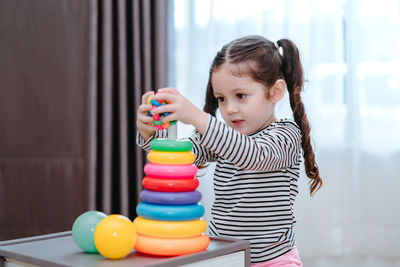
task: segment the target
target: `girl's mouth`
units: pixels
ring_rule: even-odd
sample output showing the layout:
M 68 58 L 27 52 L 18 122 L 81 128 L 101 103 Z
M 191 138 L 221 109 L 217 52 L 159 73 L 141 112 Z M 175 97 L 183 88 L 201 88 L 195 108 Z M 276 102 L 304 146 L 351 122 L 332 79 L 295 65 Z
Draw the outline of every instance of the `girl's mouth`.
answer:
M 243 122 L 245 120 L 232 120 L 231 122 L 236 126 L 240 126 Z

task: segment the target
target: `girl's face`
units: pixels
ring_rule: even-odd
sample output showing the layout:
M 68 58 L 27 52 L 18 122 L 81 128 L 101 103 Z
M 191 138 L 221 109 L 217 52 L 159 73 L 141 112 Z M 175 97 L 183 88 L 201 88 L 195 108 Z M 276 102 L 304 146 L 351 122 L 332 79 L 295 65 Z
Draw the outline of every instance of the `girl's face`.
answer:
M 268 99 L 267 88 L 261 83 L 256 81 L 249 76 L 238 77 L 233 75 L 225 63 L 216 71 L 212 75 L 211 80 L 214 91 L 214 96 L 217 98 L 220 111 L 223 118 L 228 124 L 231 127 L 243 134 L 249 135 L 258 131 L 269 125 L 275 121 L 274 110 L 275 104 Z

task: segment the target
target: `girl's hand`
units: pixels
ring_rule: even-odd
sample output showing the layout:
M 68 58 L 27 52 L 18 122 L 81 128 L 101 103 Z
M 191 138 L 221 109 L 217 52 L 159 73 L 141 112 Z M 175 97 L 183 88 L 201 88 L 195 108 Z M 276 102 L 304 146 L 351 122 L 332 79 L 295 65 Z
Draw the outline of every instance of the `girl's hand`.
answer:
M 166 100 L 169 104 L 161 106 L 151 111 L 152 114 L 158 114 L 166 112 L 170 114 L 162 119 L 163 124 L 164 123 L 169 121 L 178 120 L 186 124 L 190 124 L 194 126 L 201 134 L 203 134 L 207 125 L 208 118 L 208 114 L 198 108 L 194 105 L 176 90 L 172 88 L 164 88 L 158 90 L 159 94 L 152 96 L 152 99 L 157 100 Z
M 158 129 L 151 123 L 153 122 L 153 118 L 149 116 L 147 116 L 147 112 L 151 110 L 152 106 L 147 104 L 147 98 L 152 95 L 154 95 L 154 91 L 152 91 L 145 93 L 142 97 L 142 104 L 138 107 L 137 114 L 137 128 L 141 136 L 146 140 Z

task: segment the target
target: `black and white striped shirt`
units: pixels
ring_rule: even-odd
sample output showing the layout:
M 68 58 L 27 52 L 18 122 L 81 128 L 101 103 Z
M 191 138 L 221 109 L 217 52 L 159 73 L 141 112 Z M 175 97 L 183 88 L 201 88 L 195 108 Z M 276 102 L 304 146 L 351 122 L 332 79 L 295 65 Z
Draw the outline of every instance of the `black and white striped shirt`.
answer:
M 202 165 L 211 161 L 217 161 L 214 177 L 215 200 L 212 206 L 209 228 L 210 235 L 236 238 L 249 240 L 251 244 L 251 263 L 263 262 L 277 257 L 289 251 L 295 243 L 293 227 L 296 221 L 293 210 L 295 198 L 298 192 L 297 183 L 301 159 L 301 134 L 297 125 L 291 119 L 280 120 L 253 134 L 249 135 L 241 134 L 214 117 L 210 116 L 203 136 L 196 132 L 189 138 L 193 143 L 193 152 L 196 156 L 195 165 Z M 148 141 L 144 143 L 142 139 L 140 146 L 148 150 Z M 161 136 L 165 134 L 160 132 L 152 137 Z

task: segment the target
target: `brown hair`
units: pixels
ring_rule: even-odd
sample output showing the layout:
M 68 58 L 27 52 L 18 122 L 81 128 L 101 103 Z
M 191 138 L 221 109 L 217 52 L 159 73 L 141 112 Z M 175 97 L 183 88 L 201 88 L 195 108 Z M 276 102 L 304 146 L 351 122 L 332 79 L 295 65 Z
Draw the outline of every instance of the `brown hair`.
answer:
M 296 46 L 291 40 L 285 39 L 281 39 L 276 43 L 283 51 L 282 55 L 279 53 L 278 48 L 274 43 L 263 37 L 253 35 L 237 39 L 227 44 L 218 52 L 213 61 L 210 70 L 205 103 L 203 110 L 215 117 L 218 106 L 218 102 L 214 95 L 211 81 L 212 75 L 223 64 L 229 64 L 233 74 L 239 76 L 247 75 L 269 88 L 279 79 L 285 79 L 289 94 L 290 104 L 293 114 L 294 120 L 300 128 L 302 137 L 301 141 L 302 145 L 305 169 L 307 176 L 311 179 L 310 184 L 310 195 L 313 195 L 322 185 L 322 180 L 319 174 L 319 170 L 315 161 L 315 157 L 310 140 L 310 128 L 308 120 L 306 116 L 300 93 L 303 88 L 303 69 L 300 60 L 299 52 Z

